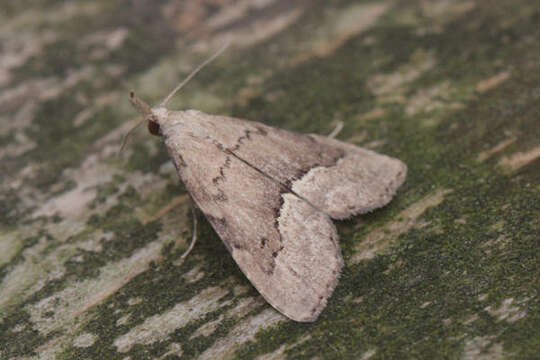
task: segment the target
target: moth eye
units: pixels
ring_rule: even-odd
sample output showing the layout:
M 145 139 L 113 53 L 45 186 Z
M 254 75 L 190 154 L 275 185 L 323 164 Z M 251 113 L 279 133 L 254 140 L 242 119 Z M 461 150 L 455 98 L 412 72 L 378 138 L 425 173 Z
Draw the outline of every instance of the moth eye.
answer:
M 147 124 L 147 126 L 149 133 L 156 136 L 160 136 L 160 127 L 158 123 L 154 121 L 150 120 L 149 120 Z

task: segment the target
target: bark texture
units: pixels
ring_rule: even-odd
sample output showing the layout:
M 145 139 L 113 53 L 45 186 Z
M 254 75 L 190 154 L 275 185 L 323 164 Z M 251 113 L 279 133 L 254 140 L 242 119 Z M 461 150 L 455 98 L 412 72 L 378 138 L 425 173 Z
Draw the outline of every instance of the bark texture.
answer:
M 540 4 L 535 0 L 388 0 L 374 1 L 116 0 L 56 1 L 24 0 L 0 3 L 0 359 L 310 359 L 365 359 L 412 358 L 515 359 L 534 358 L 540 351 L 539 254 L 540 206 Z M 137 131 L 120 157 L 116 156 L 122 137 L 139 119 L 127 100 L 131 89 L 150 103 L 157 103 L 195 66 L 228 39 L 232 48 L 198 76 L 167 106 L 171 109 L 197 109 L 207 113 L 239 117 L 305 133 L 329 134 L 338 120 L 346 124 L 338 138 L 400 159 L 408 165 L 407 180 L 389 205 L 369 214 L 336 223 L 345 262 L 340 282 L 317 322 L 308 325 L 289 321 L 264 302 L 234 262 L 206 220 L 199 226 L 199 243 L 184 263 L 177 261 L 191 238 L 189 200 L 159 139 Z

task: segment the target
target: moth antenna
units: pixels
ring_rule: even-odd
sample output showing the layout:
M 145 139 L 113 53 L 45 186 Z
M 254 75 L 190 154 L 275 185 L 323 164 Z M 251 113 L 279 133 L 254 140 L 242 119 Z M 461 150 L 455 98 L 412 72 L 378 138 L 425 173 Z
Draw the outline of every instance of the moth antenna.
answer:
M 134 91 L 130 91 L 130 95 L 129 99 L 133 106 L 146 118 L 150 116 L 151 114 L 151 107 L 145 102 L 139 98 L 134 94 Z
M 118 153 L 119 156 L 122 153 L 123 149 L 127 143 L 129 137 L 133 132 L 136 129 L 147 120 L 144 118 L 141 120 L 126 133 L 123 137 L 122 143 Z
M 180 83 L 174 88 L 160 104 L 161 107 L 165 107 L 166 105 L 175 94 L 177 92 L 184 86 L 203 68 L 215 59 L 225 51 L 230 44 L 230 42 L 226 42 L 225 44 L 210 57 L 202 63 L 196 68 Z

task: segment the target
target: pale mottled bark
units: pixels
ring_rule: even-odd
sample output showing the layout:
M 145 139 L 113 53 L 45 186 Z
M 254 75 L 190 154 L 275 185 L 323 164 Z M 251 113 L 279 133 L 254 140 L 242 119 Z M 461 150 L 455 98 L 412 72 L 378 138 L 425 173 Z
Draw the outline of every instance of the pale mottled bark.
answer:
M 537 1 L 278 1 L 117 1 L 51 2 L 27 0 L 0 4 L 0 359 L 41 359 L 259 358 L 531 358 L 540 352 L 537 296 L 538 270 L 540 114 L 540 7 Z M 340 283 L 318 321 L 310 326 L 291 322 L 267 305 L 244 277 L 206 220 L 200 224 L 199 243 L 185 263 L 178 261 L 192 234 L 188 198 L 160 141 L 139 130 L 118 158 L 119 140 L 139 120 L 126 99 L 130 88 L 152 103 L 164 97 L 188 71 L 227 39 L 232 40 L 232 48 L 177 95 L 170 107 L 246 118 L 301 132 L 329 133 L 337 120 L 346 124 L 339 138 L 402 159 L 409 167 L 407 182 L 388 207 L 337 224 L 345 264 Z

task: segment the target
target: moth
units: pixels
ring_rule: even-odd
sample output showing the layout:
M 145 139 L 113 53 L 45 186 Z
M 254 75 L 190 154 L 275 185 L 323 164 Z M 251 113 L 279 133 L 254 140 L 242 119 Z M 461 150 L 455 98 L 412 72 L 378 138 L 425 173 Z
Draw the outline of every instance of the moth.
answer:
M 264 298 L 276 309 L 291 319 L 301 322 L 314 322 L 325 307 L 337 283 L 343 263 L 336 228 L 331 219 L 343 219 L 381 207 L 389 202 L 406 177 L 407 167 L 402 161 L 328 137 L 312 134 L 300 134 L 237 118 L 207 114 L 196 110 L 173 111 L 166 108 L 167 101 L 194 75 L 221 52 L 223 48 L 197 68 L 156 107 L 151 107 L 131 92 L 130 101 L 143 116 L 150 133 L 161 137 L 181 179 L 195 203 L 213 227 L 244 274 Z

